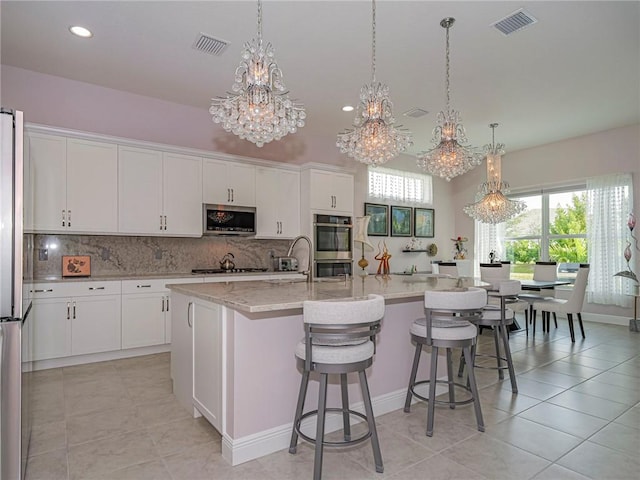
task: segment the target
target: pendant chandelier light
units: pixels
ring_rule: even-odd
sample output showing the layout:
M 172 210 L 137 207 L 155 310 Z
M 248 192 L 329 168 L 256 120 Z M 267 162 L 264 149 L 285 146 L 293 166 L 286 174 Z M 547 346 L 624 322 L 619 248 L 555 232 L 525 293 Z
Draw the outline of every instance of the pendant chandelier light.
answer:
M 442 20 L 440 24 L 446 31 L 446 111 L 441 111 L 437 116 L 437 124 L 433 131 L 433 137 L 432 141 L 434 148 L 418 155 L 418 166 L 428 173 L 441 177 L 449 181 L 454 177 L 465 173 L 481 163 L 482 159 L 481 153 L 477 152 L 470 146 L 466 145 L 467 141 L 464 127 L 461 122 L 460 113 L 450 108 L 450 80 L 449 67 L 450 63 L 449 30 L 455 21 L 454 18 L 449 17 Z
M 495 224 L 504 222 L 525 210 L 526 206 L 525 202 L 512 200 L 503 195 L 509 192 L 509 184 L 501 179 L 501 157 L 504 153 L 504 144 L 495 144 L 495 129 L 499 124 L 493 123 L 489 125 L 492 130 L 492 143 L 484 147 L 487 160 L 487 181 L 480 185 L 476 198 L 476 202 L 465 206 L 463 210 L 469 216 L 483 223 Z
M 212 99 L 212 103 L 209 111 L 215 123 L 220 123 L 225 130 L 254 143 L 259 147 L 274 140 L 278 140 L 290 133 L 294 133 L 305 124 L 306 113 L 303 105 L 289 98 L 283 79 L 282 72 L 276 62 L 273 46 L 269 43 L 264 45 L 262 35 L 262 3 L 258 0 L 257 29 L 257 37 L 245 43 L 241 62 L 235 73 L 235 78 L 231 93 L 226 97 L 217 97 Z
M 385 163 L 403 151 L 412 144 L 410 132 L 400 130 L 394 127 L 395 119 L 392 112 L 393 105 L 389 97 L 389 86 L 376 81 L 376 65 L 375 58 L 376 38 L 376 13 L 375 0 L 372 0 L 372 76 L 371 83 L 362 87 L 353 128 L 338 134 L 336 145 L 342 152 L 362 163 L 375 166 Z

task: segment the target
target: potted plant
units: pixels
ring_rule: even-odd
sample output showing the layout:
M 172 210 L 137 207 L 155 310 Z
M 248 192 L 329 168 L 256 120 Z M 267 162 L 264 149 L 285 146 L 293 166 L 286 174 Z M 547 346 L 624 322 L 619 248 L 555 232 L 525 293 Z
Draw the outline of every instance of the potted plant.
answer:
M 613 276 L 618 276 L 631 279 L 635 283 L 634 288 L 634 294 L 638 296 L 640 284 L 638 278 L 631 268 L 630 263 L 632 256 L 631 242 L 627 240 L 627 245 L 624 251 L 624 257 L 627 263 L 627 270 L 624 270 L 617 273 Z M 635 245 L 634 244 L 636 250 L 640 251 L 637 238 L 633 232 L 636 224 L 636 220 L 634 214 L 630 212 L 627 224 L 630 231 L 630 235 Z M 634 318 L 629 320 L 629 331 L 640 332 L 640 319 Z M 634 297 L 634 303 L 636 300 Z

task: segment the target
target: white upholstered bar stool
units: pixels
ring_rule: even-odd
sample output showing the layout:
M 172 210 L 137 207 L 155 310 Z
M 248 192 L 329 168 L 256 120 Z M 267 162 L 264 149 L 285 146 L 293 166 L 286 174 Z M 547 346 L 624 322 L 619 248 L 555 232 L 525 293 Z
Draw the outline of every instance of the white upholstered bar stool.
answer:
M 493 291 L 489 293 L 489 298 L 497 299 L 499 303 L 498 305 L 491 304 L 491 302 L 484 307 L 481 317 L 471 321 L 479 327 L 488 327 L 492 328 L 494 334 L 495 354 L 483 354 L 475 353 L 474 356 L 477 363 L 478 357 L 488 357 L 495 358 L 497 363 L 496 367 L 475 364 L 475 368 L 486 368 L 497 369 L 499 380 L 504 380 L 504 370 L 508 369 L 513 393 L 518 393 L 517 383 L 509 345 L 508 326 L 514 323 L 514 311 L 508 308 L 510 302 L 520 291 L 521 283 L 516 280 L 507 280 L 499 283 L 497 291 Z M 464 367 L 466 362 L 463 356 L 460 362 L 458 377 L 462 376 Z M 501 353 L 500 343 L 505 351 Z
M 365 369 L 371 366 L 375 352 L 375 338 L 380 329 L 380 324 L 385 312 L 384 297 L 377 295 L 368 295 L 366 300 L 340 301 L 304 301 L 303 307 L 305 338 L 298 343 L 295 352 L 298 364 L 302 370 L 302 377 L 295 415 L 289 453 L 296 454 L 298 437 L 315 444 L 314 480 L 321 479 L 323 452 L 323 446 L 337 447 L 353 445 L 371 438 L 376 471 L 382 474 L 383 465 Z M 327 410 L 341 412 L 343 417 L 344 441 L 329 442 L 324 440 L 325 420 Z M 366 415 L 349 409 L 347 385 L 347 373 L 358 372 Z M 342 408 L 327 408 L 326 403 L 328 377 L 331 373 L 340 375 L 342 402 Z M 320 376 L 320 383 L 317 409 L 303 414 L 310 372 L 317 372 Z M 350 422 L 350 414 L 364 419 L 368 425 L 367 432 L 355 439 L 351 439 Z M 316 435 L 313 439 L 300 431 L 301 421 L 311 416 L 317 416 Z
M 547 298 L 533 303 L 533 308 L 540 311 L 554 314 L 559 313 L 566 314 L 568 319 L 571 341 L 575 343 L 575 337 L 573 321 L 573 314 L 577 315 L 583 340 L 585 337 L 585 333 L 581 315 L 590 267 L 589 264 L 580 264 L 578 272 L 574 283 L 572 292 L 568 300 L 552 298 Z
M 412 399 L 414 396 L 428 403 L 426 436 L 433 436 L 435 403 L 447 404 L 453 409 L 457 405 L 473 403 L 479 432 L 484 430 L 484 426 L 477 386 L 473 369 L 469 369 L 468 386 L 454 382 L 452 362 L 452 348 L 461 348 L 464 356 L 469 365 L 474 365 L 473 348 L 477 339 L 477 327 L 469 321 L 480 317 L 487 300 L 487 292 L 477 287 L 452 291 L 425 291 L 424 297 L 425 307 L 425 317 L 415 321 L 410 328 L 411 338 L 416 344 L 415 352 L 405 404 L 404 411 L 409 412 Z M 415 381 L 423 345 L 431 347 L 430 380 Z M 438 353 L 440 348 L 446 348 L 447 374 L 448 380 L 437 380 L 437 371 Z M 448 385 L 449 397 L 446 401 L 436 400 L 436 383 L 444 383 Z M 455 387 L 463 389 L 470 394 L 470 398 L 455 401 Z M 429 384 L 429 397 L 418 394 L 414 388 L 421 384 Z

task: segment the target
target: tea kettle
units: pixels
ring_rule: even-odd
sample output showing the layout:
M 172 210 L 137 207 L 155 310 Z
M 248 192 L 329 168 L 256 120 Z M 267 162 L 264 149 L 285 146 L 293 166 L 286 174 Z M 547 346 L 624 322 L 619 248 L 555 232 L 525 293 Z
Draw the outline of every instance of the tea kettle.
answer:
M 221 268 L 226 271 L 231 270 L 235 268 L 234 262 L 228 257 L 235 258 L 233 254 L 229 252 L 229 253 L 225 254 L 220 263 Z

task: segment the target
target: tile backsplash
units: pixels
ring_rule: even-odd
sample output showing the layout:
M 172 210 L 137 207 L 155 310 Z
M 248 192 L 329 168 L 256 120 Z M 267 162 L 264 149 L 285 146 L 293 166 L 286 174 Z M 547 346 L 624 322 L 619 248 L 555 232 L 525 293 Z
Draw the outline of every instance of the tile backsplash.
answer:
M 91 277 L 121 275 L 190 273 L 193 268 L 219 268 L 219 262 L 227 252 L 231 252 L 235 257 L 234 261 L 237 268 L 265 268 L 272 269 L 270 254 L 277 256 L 285 255 L 290 242 L 286 240 L 258 240 L 245 237 L 213 237 L 189 238 L 74 235 L 58 235 L 36 234 L 34 238 L 34 257 L 33 261 L 35 278 L 61 276 L 63 255 L 89 255 L 91 259 Z

